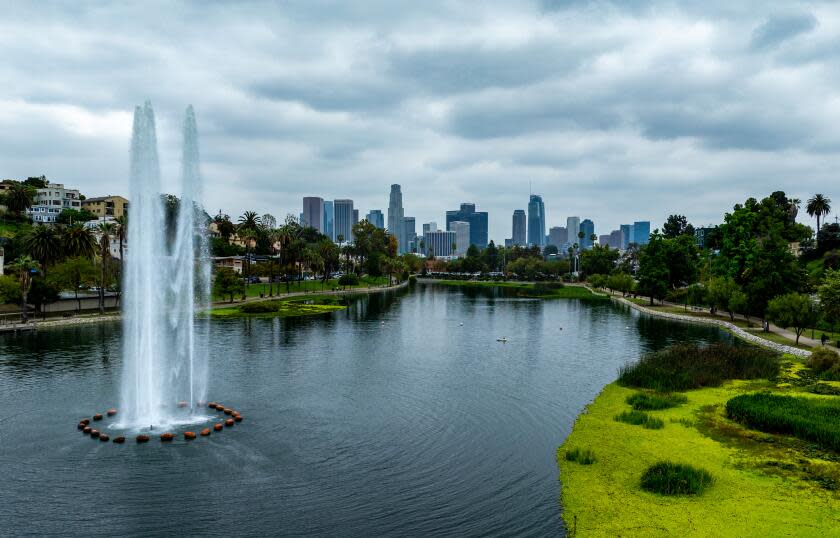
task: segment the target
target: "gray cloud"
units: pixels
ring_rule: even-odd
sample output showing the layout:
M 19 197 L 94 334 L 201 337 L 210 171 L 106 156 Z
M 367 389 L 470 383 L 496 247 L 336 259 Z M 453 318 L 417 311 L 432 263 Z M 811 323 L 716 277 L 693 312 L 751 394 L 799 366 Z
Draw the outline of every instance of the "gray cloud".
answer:
M 754 30 L 752 35 L 751 44 L 754 48 L 760 49 L 773 47 L 798 35 L 809 32 L 817 26 L 817 19 L 812 13 L 799 13 L 793 14 L 775 15 L 771 16 Z

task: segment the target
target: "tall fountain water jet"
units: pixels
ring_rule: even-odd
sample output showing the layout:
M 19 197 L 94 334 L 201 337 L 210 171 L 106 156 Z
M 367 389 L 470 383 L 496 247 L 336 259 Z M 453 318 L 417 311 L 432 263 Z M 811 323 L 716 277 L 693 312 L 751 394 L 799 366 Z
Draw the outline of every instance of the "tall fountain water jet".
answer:
M 128 251 L 124 264 L 124 375 L 122 389 L 122 424 L 131 427 L 161 426 L 191 418 L 176 411 L 182 401 L 195 409 L 196 402 L 206 399 L 206 350 L 195 337 L 195 308 L 209 304 L 209 260 L 201 200 L 201 182 L 198 160 L 197 130 L 192 107 L 188 108 L 184 128 L 184 144 L 181 197 L 174 239 L 168 245 L 157 148 L 154 112 L 149 102 L 135 110 L 131 147 L 130 184 L 131 201 L 128 230 Z

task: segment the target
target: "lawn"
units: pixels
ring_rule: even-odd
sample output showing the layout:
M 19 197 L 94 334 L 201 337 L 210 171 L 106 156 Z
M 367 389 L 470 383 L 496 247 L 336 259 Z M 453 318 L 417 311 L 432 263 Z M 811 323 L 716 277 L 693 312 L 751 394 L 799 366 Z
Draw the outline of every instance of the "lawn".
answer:
M 295 297 L 247 303 L 234 306 L 211 309 L 209 314 L 215 318 L 262 317 L 296 317 L 301 316 L 323 314 L 346 308 L 347 304 L 343 297 L 318 295 Z
M 840 536 L 840 456 L 791 437 L 758 432 L 727 419 L 724 405 L 732 398 L 741 394 L 764 390 L 817 399 L 838 398 L 834 396 L 814 396 L 791 383 L 775 384 L 766 380 L 730 381 L 720 386 L 684 392 L 688 402 L 667 409 L 647 411 L 649 415 L 665 422 L 663 429 L 652 429 L 616 421 L 615 417 L 632 409 L 626 400 L 641 390 L 609 384 L 577 420 L 572 433 L 558 451 L 564 515 L 570 537 L 575 530 L 581 536 Z M 701 495 L 667 496 L 643 491 L 641 478 L 649 467 L 663 461 L 690 465 L 709 472 L 713 483 Z M 593 463 L 586 466 L 566 459 L 566 450 L 592 450 Z M 790 359 L 786 364 L 784 379 L 796 378 L 803 365 Z
M 547 299 L 554 298 L 571 299 L 604 300 L 609 298 L 605 295 L 595 294 L 586 287 L 580 286 L 564 285 L 558 282 L 539 282 L 535 283 L 508 281 L 477 281 L 455 280 L 439 280 L 434 283 L 449 286 L 467 287 L 500 288 L 515 290 L 516 296 Z
M 312 292 L 319 292 L 332 290 L 340 287 L 336 279 L 330 279 L 323 283 L 319 280 L 309 280 L 290 282 L 288 289 L 289 293 Z M 370 277 L 366 276 L 361 278 L 358 286 L 348 286 L 347 289 L 357 288 L 378 287 L 384 286 L 388 284 L 388 277 Z M 261 293 L 267 298 L 269 295 L 269 283 L 260 283 L 247 285 L 247 297 L 259 297 Z M 286 282 L 273 283 L 273 292 L 275 296 L 279 294 L 287 294 L 287 289 Z M 214 295 L 213 301 L 225 301 L 229 297 L 222 297 Z

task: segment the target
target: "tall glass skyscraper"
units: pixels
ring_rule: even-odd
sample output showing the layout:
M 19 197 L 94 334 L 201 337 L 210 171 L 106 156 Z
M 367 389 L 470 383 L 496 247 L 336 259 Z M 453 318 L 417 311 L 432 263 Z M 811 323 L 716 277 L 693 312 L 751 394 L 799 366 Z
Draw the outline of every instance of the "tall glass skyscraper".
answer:
M 591 249 L 594 243 L 590 237 L 595 233 L 594 222 L 589 219 L 584 219 L 580 225 L 580 230 L 585 234 L 580 244 L 582 249 Z
M 570 246 L 575 244 L 582 245 L 579 238 L 580 226 L 580 218 L 575 216 L 571 217 L 567 217 L 567 234 L 568 242 Z
M 545 210 L 542 198 L 538 195 L 530 195 L 528 207 L 528 219 L 527 234 L 528 244 L 538 246 L 542 249 L 545 244 Z
M 344 242 L 353 242 L 352 227 L 354 223 L 354 215 L 353 200 L 347 199 L 338 199 L 334 200 L 335 222 L 335 232 L 337 241 L 339 235 L 343 236 Z
M 633 240 L 633 226 L 628 224 L 620 224 L 621 240 L 621 249 L 624 250 L 628 249 L 629 245 Z
M 324 213 L 323 208 L 324 200 L 319 197 L 303 197 L 303 217 L 301 223 L 302 226 L 310 227 L 322 232 L 324 228 Z
M 469 203 L 462 203 L 459 210 L 446 211 L 446 229 L 451 230 L 451 223 L 457 221 L 466 222 L 470 224 L 470 244 L 478 246 L 480 248 L 485 248 L 488 243 L 488 213 L 475 211 L 475 204 Z
M 381 229 L 385 228 L 384 219 L 384 215 L 381 210 L 373 209 L 366 215 L 366 220 L 376 227 Z
M 398 184 L 392 184 L 391 187 L 389 199 L 387 228 L 388 232 L 396 238 L 398 242 L 398 253 L 405 253 L 407 246 L 404 231 L 404 213 L 401 186 Z
M 518 209 L 513 211 L 512 224 L 512 244 L 522 246 L 526 245 L 527 238 L 526 233 L 527 228 L 525 211 L 521 209 Z
M 650 231 L 650 221 L 636 221 L 633 225 L 633 241 L 639 245 L 646 245 L 649 243 Z
M 335 242 L 334 219 L 334 210 L 333 201 L 326 201 L 326 199 L 323 203 L 324 225 L 324 229 L 322 233 L 328 237 Z

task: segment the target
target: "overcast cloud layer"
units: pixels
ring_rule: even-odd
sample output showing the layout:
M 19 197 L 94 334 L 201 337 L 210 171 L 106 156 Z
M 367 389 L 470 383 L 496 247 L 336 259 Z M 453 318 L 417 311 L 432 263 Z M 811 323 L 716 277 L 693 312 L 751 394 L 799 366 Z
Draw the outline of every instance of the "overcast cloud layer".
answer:
M 716 223 L 735 202 L 781 189 L 803 200 L 820 191 L 840 205 L 840 5 L 833 3 L 699 1 L 692 7 L 669 2 L 388 2 L 324 2 L 309 0 L 283 3 L 110 3 L 20 3 L 4 6 L 0 26 L 0 177 L 22 178 L 44 174 L 92 196 L 127 193 L 128 147 L 133 106 L 149 98 L 157 111 L 164 180 L 177 186 L 183 110 L 193 103 L 198 117 L 208 211 L 237 216 L 246 210 L 298 215 L 303 195 L 354 199 L 362 215 L 372 208 L 387 209 L 389 184 L 402 183 L 406 215 L 443 224 L 445 211 L 467 200 L 490 212 L 490 236 L 498 242 L 510 236 L 511 211 L 527 206 L 529 190 L 544 195 L 548 225 L 564 225 L 568 215 L 592 218 L 600 235 L 632 220 L 651 220 L 657 227 L 669 213 L 685 213 L 694 224 Z

